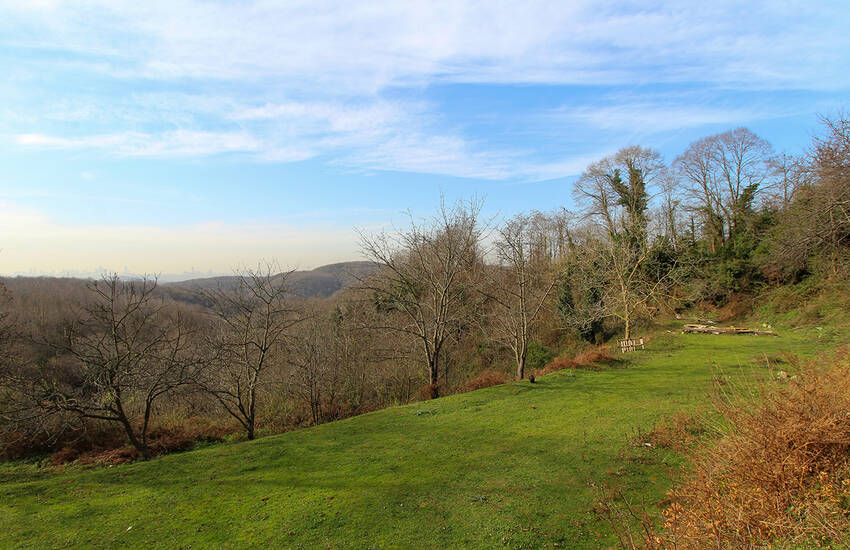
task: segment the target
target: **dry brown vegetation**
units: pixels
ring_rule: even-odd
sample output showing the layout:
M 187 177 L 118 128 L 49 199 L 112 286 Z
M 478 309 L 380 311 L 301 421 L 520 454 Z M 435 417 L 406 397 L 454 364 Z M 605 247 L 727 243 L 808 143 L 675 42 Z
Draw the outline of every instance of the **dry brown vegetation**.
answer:
M 463 393 L 485 388 L 506 383 L 508 378 L 504 372 L 492 369 L 487 369 L 463 384 L 458 389 L 458 393 Z
M 792 364 L 795 374 L 748 390 L 721 390 L 717 408 L 722 417 L 722 437 L 714 444 L 701 448 L 694 454 L 692 468 L 686 479 L 669 493 L 668 504 L 663 513 L 663 529 L 657 530 L 644 509 L 634 508 L 624 501 L 610 495 L 599 504 L 600 512 L 612 521 L 624 548 L 777 548 L 818 547 L 845 548 L 850 538 L 850 368 L 847 353 L 834 362 Z M 685 452 L 700 435 L 702 429 L 692 416 L 680 415 L 658 426 L 641 438 L 653 440 L 653 444 Z M 639 531 L 626 526 L 636 523 L 642 527 Z
M 665 529 L 681 548 L 704 547 L 706 540 L 714 540 L 718 547 L 745 547 L 780 539 L 792 542 L 807 540 L 829 541 L 840 544 L 850 532 L 850 392 L 849 362 L 845 359 L 827 367 L 803 363 L 796 377 L 764 388 L 760 399 L 748 402 L 737 400 L 723 403 L 720 410 L 729 425 L 729 433 L 714 446 L 697 457 L 692 477 L 671 494 L 674 503 L 665 511 Z
M 562 356 L 556 357 L 545 366 L 538 374 L 542 375 L 561 370 L 580 368 L 598 368 L 602 365 L 620 362 L 617 358 L 612 355 L 610 347 L 606 346 L 598 346 L 580 353 L 573 358 Z
M 54 467 L 72 462 L 83 464 L 118 464 L 132 461 L 141 457 L 139 451 L 131 445 L 127 445 L 125 437 L 121 430 L 107 423 L 101 424 L 89 424 L 85 430 L 71 431 L 64 433 L 60 441 L 41 444 L 41 450 L 58 449 L 50 454 L 49 461 Z M 236 431 L 236 427 L 231 424 L 213 421 L 203 417 L 166 421 L 152 427 L 149 434 L 149 448 L 152 456 L 188 450 L 202 442 L 219 442 Z M 4 451 L 4 458 L 18 458 L 32 453 L 33 442 L 23 442 L 19 447 L 9 446 Z

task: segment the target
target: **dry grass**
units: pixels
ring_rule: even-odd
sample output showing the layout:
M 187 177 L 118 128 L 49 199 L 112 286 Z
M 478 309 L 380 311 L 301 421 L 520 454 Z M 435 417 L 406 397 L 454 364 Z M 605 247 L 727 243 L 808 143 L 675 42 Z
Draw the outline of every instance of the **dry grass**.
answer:
M 699 415 L 686 412 L 678 412 L 658 424 L 647 432 L 639 431 L 632 437 L 632 445 L 641 446 L 649 443 L 650 447 L 669 449 L 682 453 L 686 453 L 694 448 L 709 431 L 705 420 Z
M 599 503 L 599 508 L 614 526 L 622 546 L 629 548 L 779 548 L 816 547 L 845 548 L 850 540 L 850 362 L 845 355 L 833 363 L 822 364 L 793 362 L 797 374 L 789 379 L 781 379 L 748 392 L 736 391 L 723 393 L 715 405 L 723 418 L 723 436 L 713 445 L 700 451 L 694 458 L 693 468 L 686 481 L 669 492 L 669 505 L 664 511 L 664 530 L 655 530 L 645 511 L 609 495 Z M 680 450 L 686 449 L 690 422 L 683 417 L 651 432 L 657 439 L 656 443 Z M 626 529 L 627 525 L 639 525 L 641 529 Z
M 728 399 L 721 402 L 719 408 L 729 427 L 727 435 L 697 458 L 691 479 L 671 493 L 673 503 L 665 512 L 666 531 L 681 540 L 680 548 L 704 547 L 700 540 L 712 539 L 720 546 L 740 547 L 780 539 L 796 544 L 803 540 L 842 543 L 850 532 L 850 364 L 844 360 L 827 367 L 810 364 L 800 365 L 797 378 L 762 388 L 758 400 Z
M 117 464 L 130 462 L 140 457 L 139 453 L 135 448 L 124 443 L 123 433 L 111 426 L 107 431 L 98 433 L 96 438 L 80 438 L 74 441 L 68 441 L 57 451 L 50 455 L 50 463 L 56 466 L 72 462 L 83 464 Z M 151 429 L 148 438 L 151 454 L 155 456 L 175 452 L 189 450 L 198 443 L 220 441 L 227 435 L 235 431 L 233 427 L 212 422 L 204 418 L 192 418 L 184 421 L 158 424 Z M 98 444 L 91 443 L 96 440 Z
M 580 366 L 574 359 L 567 357 L 556 357 L 545 366 L 542 370 L 538 372 L 538 375 L 542 375 L 561 370 L 579 368 Z
M 620 361 L 612 355 L 610 347 L 606 346 L 599 346 L 588 350 L 576 356 L 574 359 L 580 366 L 590 366 L 598 364 L 607 364 Z

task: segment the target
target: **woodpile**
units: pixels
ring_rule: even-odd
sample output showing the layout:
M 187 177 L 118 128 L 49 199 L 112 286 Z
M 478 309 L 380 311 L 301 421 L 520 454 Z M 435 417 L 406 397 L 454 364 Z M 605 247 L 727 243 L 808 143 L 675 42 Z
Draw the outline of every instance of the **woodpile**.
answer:
M 778 336 L 773 330 L 761 330 L 736 327 L 722 327 L 703 324 L 685 324 L 682 331 L 684 333 L 721 334 L 746 334 L 772 336 Z

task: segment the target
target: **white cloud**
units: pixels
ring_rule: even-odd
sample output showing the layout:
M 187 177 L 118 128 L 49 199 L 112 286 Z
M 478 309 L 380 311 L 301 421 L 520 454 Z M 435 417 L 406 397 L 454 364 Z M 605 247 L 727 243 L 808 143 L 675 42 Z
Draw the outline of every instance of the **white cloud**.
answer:
M 97 83 L 69 93 L 70 97 L 47 97 L 28 116 L 11 112 L 1 117 L 21 146 L 99 150 L 124 156 L 189 156 L 240 154 L 265 162 L 293 162 L 325 154 L 339 165 L 368 170 L 401 170 L 495 179 L 509 177 L 533 178 L 575 165 L 575 160 L 544 158 L 518 145 L 489 146 L 460 125 L 448 126 L 453 116 L 420 99 L 429 85 L 446 83 L 624 85 L 687 84 L 727 90 L 843 90 L 850 86 L 850 33 L 845 32 L 850 19 L 843 2 L 707 2 L 653 1 L 530 0 L 520 3 L 504 0 L 446 0 L 424 3 L 382 1 L 346 3 L 323 0 L 222 2 L 195 0 L 114 1 L 110 0 L 17 2 L 0 0 L 0 48 L 24 52 L 63 52 L 33 59 L 16 66 L 17 82 L 39 82 L 56 67 Z M 553 123 L 567 119 L 602 131 L 638 127 L 656 132 L 708 124 L 736 124 L 753 113 L 748 110 L 636 100 L 610 104 L 593 99 L 550 116 Z M 122 85 L 138 91 L 123 96 L 112 87 Z
M 555 118 L 562 118 L 579 122 L 604 130 L 626 130 L 650 133 L 709 125 L 739 125 L 762 117 L 751 109 L 710 107 L 691 104 L 687 105 L 677 105 L 668 100 L 662 101 L 647 101 L 629 102 L 606 105 L 584 106 L 573 108 L 565 107 L 549 115 Z
M 850 82 L 846 57 L 848 16 L 843 1 L 779 3 L 774 1 L 687 3 L 670 0 L 654 2 L 531 1 L 520 4 L 506 0 L 475 1 L 446 0 L 422 4 L 393 2 L 343 3 L 333 1 L 291 2 L 223 2 L 155 0 L 139 3 L 100 0 L 87 2 L 6 2 L 8 43 L 65 49 L 122 60 L 121 65 L 139 75 L 161 78 L 274 79 L 289 86 L 344 93 L 378 90 L 388 85 L 447 81 L 579 83 L 635 82 L 641 79 L 730 83 L 760 86 L 843 87 Z M 41 30 L 34 41 L 31 29 Z
M 21 145 L 46 148 L 67 149 L 107 149 L 122 156 L 151 157 L 192 157 L 231 153 L 251 153 L 274 156 L 287 161 L 301 160 L 311 157 L 312 153 L 295 149 L 280 149 L 270 148 L 260 139 L 246 132 L 215 132 L 192 130 L 177 130 L 156 134 L 134 132 L 94 135 L 70 138 L 40 134 L 21 134 L 16 137 L 16 142 Z

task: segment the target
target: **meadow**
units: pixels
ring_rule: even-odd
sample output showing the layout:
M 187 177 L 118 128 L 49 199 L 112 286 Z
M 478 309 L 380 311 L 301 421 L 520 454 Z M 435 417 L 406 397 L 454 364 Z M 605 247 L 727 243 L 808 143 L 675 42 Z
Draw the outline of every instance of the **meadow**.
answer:
M 661 332 L 643 350 L 627 355 L 624 361 L 596 369 L 559 371 L 539 378 L 535 384 L 523 381 L 389 409 L 258 440 L 214 445 L 123 466 L 49 469 L 32 462 L 0 463 L 0 515 L 4 517 L 0 548 L 216 547 L 359 548 L 601 548 L 617 543 L 609 523 L 596 512 L 604 487 L 613 487 L 657 517 L 664 496 L 687 462 L 673 450 L 645 446 L 638 437 L 675 412 L 705 412 L 718 377 L 746 381 L 774 375 L 783 351 L 812 356 L 842 340 L 844 333 L 805 328 L 780 330 L 780 337 L 689 335 Z

